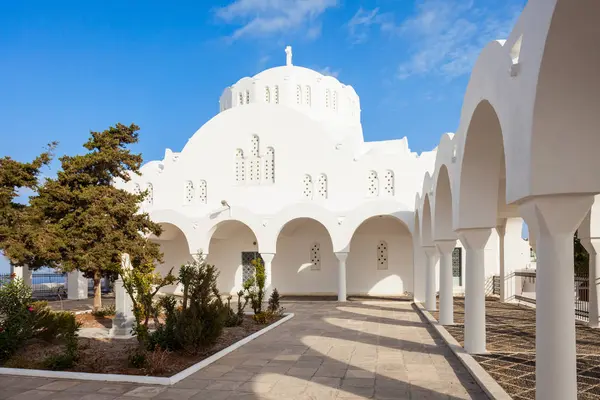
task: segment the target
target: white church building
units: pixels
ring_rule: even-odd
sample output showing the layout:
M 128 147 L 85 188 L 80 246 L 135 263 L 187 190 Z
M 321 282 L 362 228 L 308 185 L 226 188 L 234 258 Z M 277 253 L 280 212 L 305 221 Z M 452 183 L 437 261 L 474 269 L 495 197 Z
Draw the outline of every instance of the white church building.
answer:
M 197 131 L 179 153 L 167 149 L 163 160 L 147 162 L 125 187 L 132 191 L 148 190 L 149 194 L 143 208 L 154 221 L 162 224 L 165 232 L 157 239 L 164 254 L 164 264 L 158 269 L 164 273 L 174 266 L 176 270 L 200 250 L 219 269 L 218 288 L 225 293 L 236 293 L 253 271 L 250 261 L 259 254 L 265 262 L 268 286 L 285 295 L 334 295 L 344 302 L 347 295 L 392 296 L 412 296 L 416 277 L 422 270 L 414 271 L 415 262 L 424 256 L 419 243 L 415 239 L 415 193 L 421 191 L 424 174 L 435 170 L 436 150 L 419 154 L 410 151 L 406 138 L 366 143 L 362 132 L 360 98 L 351 86 L 310 69 L 293 65 L 291 47 L 286 47 L 287 65 L 268 69 L 250 78 L 246 77 L 224 90 L 220 100 L 220 112 Z M 459 293 L 463 286 L 464 253 L 460 244 L 454 255 L 454 287 Z M 498 237 L 491 237 L 486 253 L 491 260 L 485 276 L 497 275 L 499 266 Z M 524 241 L 523 254 L 529 255 L 529 248 Z

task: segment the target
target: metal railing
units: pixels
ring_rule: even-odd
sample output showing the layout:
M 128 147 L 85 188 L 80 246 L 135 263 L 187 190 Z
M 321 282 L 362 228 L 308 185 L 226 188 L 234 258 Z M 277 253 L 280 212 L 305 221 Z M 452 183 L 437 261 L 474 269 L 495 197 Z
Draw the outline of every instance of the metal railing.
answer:
M 573 291 L 575 315 L 580 319 L 585 320 L 589 320 L 589 278 L 587 274 L 575 273 L 574 278 L 574 286 Z M 522 270 L 520 271 L 515 271 L 514 276 L 521 279 L 517 279 L 517 284 L 519 287 L 514 299 L 531 304 L 536 304 L 535 290 L 536 276 L 536 270 Z
M 57 297 L 65 298 L 67 295 L 67 275 L 58 273 L 33 273 L 31 279 L 32 294 L 34 298 L 41 298 L 43 299 Z M 0 287 L 11 279 L 11 274 L 0 274 Z

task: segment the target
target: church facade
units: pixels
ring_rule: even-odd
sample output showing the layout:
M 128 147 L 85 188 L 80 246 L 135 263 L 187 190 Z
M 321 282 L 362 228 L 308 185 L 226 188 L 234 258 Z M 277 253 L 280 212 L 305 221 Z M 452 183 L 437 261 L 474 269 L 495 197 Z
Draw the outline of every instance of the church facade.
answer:
M 166 150 L 163 160 L 147 162 L 131 181 L 120 185 L 130 191 L 148 191 L 148 198 L 141 208 L 165 228 L 158 240 L 164 254 L 164 264 L 158 268 L 163 273 L 179 266 L 200 251 L 220 270 L 219 289 L 225 293 L 236 293 L 252 272 L 251 259 L 261 255 L 267 270 L 267 285 L 285 295 L 334 295 L 344 301 L 347 295 L 392 296 L 413 295 L 414 263 L 423 255 L 415 234 L 415 194 L 421 190 L 423 174 L 434 169 L 436 150 L 419 154 L 410 151 L 406 138 L 366 143 L 362 133 L 360 99 L 352 87 L 313 70 L 293 65 L 291 50 L 288 46 L 286 65 L 266 70 L 252 77 L 243 78 L 222 93 L 219 112 L 195 133 L 180 152 Z M 456 250 L 455 286 L 460 290 L 463 284 L 464 252 Z M 495 257 L 498 249 L 492 244 L 489 257 Z

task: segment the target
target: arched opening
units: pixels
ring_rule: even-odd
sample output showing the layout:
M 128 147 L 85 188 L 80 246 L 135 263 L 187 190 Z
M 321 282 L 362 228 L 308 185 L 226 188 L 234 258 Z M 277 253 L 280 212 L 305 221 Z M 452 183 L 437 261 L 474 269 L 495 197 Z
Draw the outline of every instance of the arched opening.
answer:
M 178 275 L 180 267 L 193 259 L 190 251 L 189 244 L 184 232 L 178 227 L 171 223 L 159 223 L 163 229 L 163 233 L 158 237 L 151 235 L 148 240 L 159 244 L 160 250 L 163 254 L 163 262 L 156 265 L 156 271 L 164 277 L 172 267 L 174 275 Z M 176 285 L 171 286 L 167 286 L 161 291 L 168 293 L 176 293 Z
M 257 238 L 253 231 L 245 224 L 236 220 L 228 220 L 219 223 L 214 229 L 212 234 L 210 240 L 207 262 L 216 266 L 219 272 L 219 276 L 217 282 L 219 290 L 223 293 L 235 293 L 242 289 L 243 281 L 252 273 L 251 260 L 259 256 Z
M 349 295 L 394 296 L 401 296 L 413 291 L 413 245 L 412 236 L 408 227 L 394 216 L 389 215 L 373 216 L 365 221 L 355 230 L 350 243 L 350 253 L 347 260 L 347 289 Z
M 333 251 L 332 241 L 329 233 L 325 226 L 320 222 L 311 218 L 297 218 L 286 223 L 281 230 L 277 238 L 276 253 L 272 268 L 272 284 L 281 294 L 292 295 L 336 295 L 338 290 L 337 278 L 338 270 L 338 261 Z

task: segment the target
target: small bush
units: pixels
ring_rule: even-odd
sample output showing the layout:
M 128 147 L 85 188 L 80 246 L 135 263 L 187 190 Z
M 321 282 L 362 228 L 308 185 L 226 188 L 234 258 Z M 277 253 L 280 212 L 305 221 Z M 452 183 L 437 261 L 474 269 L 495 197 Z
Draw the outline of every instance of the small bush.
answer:
M 275 315 L 281 316 L 283 314 L 284 310 L 285 309 L 280 306 L 280 296 L 276 288 L 275 288 L 271 294 L 268 303 L 268 311 Z
M 169 358 L 169 351 L 163 349 L 158 345 L 153 351 L 148 353 L 146 357 L 146 361 L 148 366 L 149 371 L 148 372 L 152 375 L 158 375 L 162 374 L 167 371 L 167 369 Z
M 128 359 L 129 366 L 135 368 L 142 368 L 146 367 L 147 363 L 147 352 L 143 349 L 139 347 L 135 349 L 129 354 Z
M 242 324 L 244 319 L 244 311 L 247 304 L 249 300 L 249 296 L 244 296 L 244 291 L 239 291 L 237 294 L 238 298 L 237 307 L 237 312 L 234 312 L 231 307 L 230 303 L 232 296 L 228 296 L 227 300 L 227 304 L 228 316 L 226 321 L 225 326 L 230 327 L 238 326 Z
M 116 308 L 114 304 L 110 305 L 107 305 L 96 311 L 93 311 L 92 314 L 95 317 L 100 318 L 104 318 L 108 316 L 114 316 L 116 313 Z
M 32 302 L 32 292 L 30 288 L 24 284 L 22 280 L 17 279 L 14 279 L 0 287 L 0 360 L 6 360 L 20 349 L 27 340 L 34 336 L 34 320 L 33 309 L 29 306 Z

